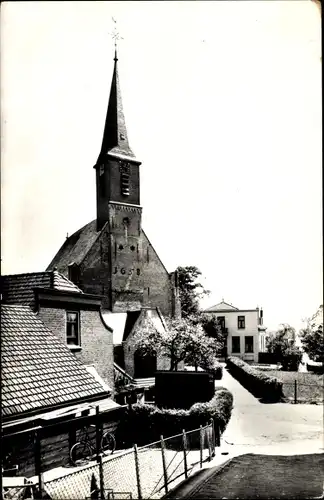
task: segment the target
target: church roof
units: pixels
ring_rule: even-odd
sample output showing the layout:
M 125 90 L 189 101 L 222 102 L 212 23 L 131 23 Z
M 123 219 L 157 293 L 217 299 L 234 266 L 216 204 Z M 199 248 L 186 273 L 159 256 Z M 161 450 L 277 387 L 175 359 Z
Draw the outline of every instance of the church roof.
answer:
M 67 238 L 53 259 L 47 268 L 48 271 L 56 267 L 59 272 L 63 273 L 67 273 L 69 264 L 74 263 L 80 265 L 92 247 L 94 243 L 101 233 L 105 226 L 103 227 L 101 231 L 97 231 L 97 223 L 96 219 L 81 228 L 72 235 Z
M 111 86 L 104 129 L 101 150 L 96 165 L 102 164 L 107 154 L 113 155 L 125 159 L 135 159 L 135 156 L 129 145 L 125 119 L 123 109 L 117 63 L 117 53 L 115 52 L 113 76 Z
M 77 286 L 60 273 L 56 271 L 46 271 L 44 272 L 28 273 L 12 275 L 5 275 L 1 277 L 1 290 L 3 303 L 10 304 L 17 304 L 32 305 L 34 302 L 34 288 L 45 288 L 78 293 L 84 293 Z
M 62 342 L 51 332 L 28 306 L 16 305 L 1 305 L 1 330 L 2 392 L 2 416 L 7 417 L 21 416 L 27 413 L 42 411 L 58 406 L 63 406 L 71 402 L 102 397 L 107 397 L 107 393 L 99 382 L 87 370 Z

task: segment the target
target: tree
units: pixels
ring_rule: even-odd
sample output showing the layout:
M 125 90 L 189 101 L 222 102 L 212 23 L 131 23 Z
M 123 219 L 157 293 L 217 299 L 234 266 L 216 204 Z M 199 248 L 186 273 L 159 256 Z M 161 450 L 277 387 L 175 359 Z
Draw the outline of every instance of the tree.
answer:
M 315 361 L 324 363 L 324 343 L 323 326 L 321 325 L 316 328 L 317 329 L 311 330 L 306 329 L 300 332 L 301 341 L 304 351 L 308 354 L 311 359 Z
M 180 319 L 174 319 L 168 320 L 166 330 L 158 333 L 153 324 L 147 323 L 145 327 L 136 333 L 134 339 L 137 349 L 141 352 L 143 356 L 157 352 L 159 354 L 170 359 L 170 371 L 177 371 L 178 364 L 183 361 L 197 366 L 209 357 L 215 357 L 217 346 L 215 340 L 207 337 L 200 324 L 194 323 L 188 319 L 184 318 Z
M 181 307 L 182 316 L 185 318 L 189 316 L 197 314 L 199 311 L 199 301 L 203 296 L 207 295 L 211 292 L 205 289 L 203 285 L 197 281 L 202 274 L 200 270 L 195 266 L 188 266 L 186 267 L 178 267 L 176 271 L 178 278 L 178 283 Z
M 268 337 L 266 341 L 266 347 L 268 352 L 272 353 L 279 363 L 280 362 L 282 364 L 283 370 L 293 371 L 297 371 L 299 364 L 301 360 L 302 354 L 300 350 L 296 345 L 295 336 L 295 329 L 288 324 L 282 324 L 279 330 L 273 334 Z
M 218 319 L 214 315 L 201 313 L 201 314 L 195 317 L 191 317 L 189 318 L 194 324 L 197 323 L 201 325 L 206 335 L 210 338 L 214 339 L 216 348 L 216 352 L 217 356 L 222 356 L 227 343 L 227 335 L 220 325 Z
M 321 305 L 317 311 L 307 322 L 307 327 L 300 331 L 300 337 L 303 349 L 309 356 L 312 360 L 320 362 L 324 362 L 324 346 L 323 323 L 323 306 Z

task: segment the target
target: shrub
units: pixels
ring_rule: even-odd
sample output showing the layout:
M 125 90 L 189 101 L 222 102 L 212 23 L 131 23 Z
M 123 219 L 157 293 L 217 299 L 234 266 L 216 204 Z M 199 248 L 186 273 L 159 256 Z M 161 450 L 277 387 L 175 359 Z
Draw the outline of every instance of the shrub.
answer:
M 118 444 L 124 446 L 131 446 L 135 443 L 139 445 L 142 445 L 159 440 L 161 435 L 166 437 L 182 433 L 183 428 L 187 431 L 199 428 L 200 425 L 205 425 L 213 418 L 215 426 L 219 426 L 221 432 L 223 433 L 230 419 L 233 403 L 233 395 L 226 389 L 222 388 L 218 388 L 213 398 L 208 403 L 195 403 L 189 410 L 177 409 L 160 409 L 152 405 L 134 404 L 133 406 L 126 409 L 119 423 L 116 434 Z
M 223 371 L 222 365 L 215 360 L 211 360 L 210 362 L 209 360 L 200 364 L 200 367 L 204 370 L 212 374 L 214 378 L 214 380 L 220 380 L 222 379 Z
M 229 357 L 227 360 L 227 367 L 234 377 L 253 394 L 258 397 L 268 400 L 277 400 L 281 399 L 283 395 L 282 390 L 282 383 L 276 378 L 268 375 L 249 365 L 239 358 Z
M 323 374 L 324 372 L 324 363 L 322 364 L 313 365 L 315 364 L 308 364 L 307 362 L 307 370 L 308 372 L 312 372 L 316 374 Z
M 278 355 L 276 353 L 268 352 L 259 352 L 258 355 L 258 361 L 259 363 L 270 364 L 276 364 L 279 362 L 280 362 Z

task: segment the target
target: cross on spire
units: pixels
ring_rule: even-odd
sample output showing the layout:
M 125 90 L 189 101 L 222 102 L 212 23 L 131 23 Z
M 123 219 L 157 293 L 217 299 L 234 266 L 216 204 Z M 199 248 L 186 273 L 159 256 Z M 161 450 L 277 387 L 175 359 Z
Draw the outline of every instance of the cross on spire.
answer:
M 129 145 L 122 103 L 118 72 L 117 63 L 117 40 L 122 39 L 117 30 L 116 21 L 113 17 L 114 29 L 110 34 L 115 44 L 115 48 L 114 67 L 107 112 L 103 135 L 102 146 L 96 165 L 97 166 L 104 163 L 107 153 L 111 156 L 116 155 L 120 158 L 127 159 L 131 159 L 136 162 L 135 157 Z
M 123 39 L 119 33 L 117 29 L 117 21 L 112 16 L 113 26 L 113 31 L 109 33 L 114 41 L 115 51 L 115 56 L 114 60 L 117 61 L 117 41 Z

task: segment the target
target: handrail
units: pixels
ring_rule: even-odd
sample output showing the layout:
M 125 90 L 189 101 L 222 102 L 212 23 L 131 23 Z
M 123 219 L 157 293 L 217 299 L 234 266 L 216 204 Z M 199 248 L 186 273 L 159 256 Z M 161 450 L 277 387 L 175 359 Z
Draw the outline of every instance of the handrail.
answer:
M 124 370 L 115 362 L 114 363 L 114 369 L 116 369 L 118 371 L 125 377 L 133 383 L 134 383 L 134 378 L 132 377 Z

